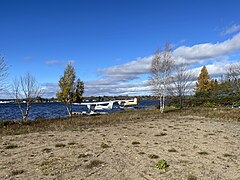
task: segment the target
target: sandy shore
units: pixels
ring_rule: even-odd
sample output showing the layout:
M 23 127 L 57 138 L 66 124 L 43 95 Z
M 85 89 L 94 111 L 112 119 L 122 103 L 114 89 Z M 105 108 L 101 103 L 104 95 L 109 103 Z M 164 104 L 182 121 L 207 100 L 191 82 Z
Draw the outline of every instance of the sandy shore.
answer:
M 240 122 L 217 121 L 200 118 L 194 119 L 189 117 L 178 119 L 161 119 L 153 117 L 141 121 L 125 122 L 82 129 L 78 131 L 52 131 L 11 136 L 2 136 L 0 144 L 0 179 L 101 179 L 118 180 L 134 179 L 138 180 L 145 179 L 188 179 L 196 177 L 198 179 L 214 179 L 235 180 L 240 179 Z M 162 159 L 166 160 L 169 165 L 166 170 L 160 170 L 155 167 L 156 163 Z

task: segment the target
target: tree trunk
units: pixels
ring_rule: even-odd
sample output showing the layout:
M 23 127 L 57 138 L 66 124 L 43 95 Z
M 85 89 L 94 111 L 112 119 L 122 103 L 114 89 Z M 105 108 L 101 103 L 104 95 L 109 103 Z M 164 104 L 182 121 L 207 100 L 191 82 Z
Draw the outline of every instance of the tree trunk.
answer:
M 180 104 L 180 109 L 184 108 L 183 107 L 183 99 L 182 95 L 179 96 Z
M 162 109 L 161 113 L 163 113 L 165 106 L 165 96 L 162 96 L 163 100 L 162 101 Z
M 66 105 L 67 112 L 68 112 L 70 118 L 72 115 L 72 109 L 71 105 L 69 106 L 70 105 Z

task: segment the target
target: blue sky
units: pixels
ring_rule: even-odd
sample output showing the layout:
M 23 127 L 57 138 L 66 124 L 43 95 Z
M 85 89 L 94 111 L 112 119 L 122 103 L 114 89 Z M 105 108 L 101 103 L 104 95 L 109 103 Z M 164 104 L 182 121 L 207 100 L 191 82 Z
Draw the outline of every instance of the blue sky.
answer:
M 240 0 L 213 0 L 209 1 L 199 0 L 175 0 L 170 1 L 148 0 L 78 0 L 0 0 L 0 54 L 4 55 L 9 65 L 9 81 L 28 72 L 32 74 L 44 86 L 46 98 L 55 96 L 58 81 L 68 62 L 72 62 L 78 75 L 85 83 L 86 88 L 85 95 L 118 95 L 123 94 L 133 95 L 150 94 L 146 83 L 148 70 L 151 57 L 157 48 L 162 48 L 166 42 L 170 42 L 177 61 L 188 62 L 197 69 L 203 65 L 208 65 L 212 76 L 218 75 L 224 71 L 223 65 L 240 61 L 240 10 Z

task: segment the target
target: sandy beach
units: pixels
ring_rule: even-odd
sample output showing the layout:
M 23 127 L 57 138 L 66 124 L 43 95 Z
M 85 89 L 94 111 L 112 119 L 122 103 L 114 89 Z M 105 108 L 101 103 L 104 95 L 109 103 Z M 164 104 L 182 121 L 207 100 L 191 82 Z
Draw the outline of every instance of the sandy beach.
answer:
M 216 121 L 205 118 L 193 118 L 189 117 L 173 119 L 160 119 L 156 115 L 143 120 L 139 119 L 129 122 L 121 122 L 114 124 L 107 124 L 90 128 L 85 127 L 75 131 L 51 131 L 9 136 L 2 136 L 0 146 L 0 179 L 110 179 L 117 179 L 121 180 L 130 179 L 195 179 L 214 179 L 235 180 L 240 179 L 240 122 Z M 162 159 L 166 160 L 169 166 L 165 169 L 160 169 L 156 168 L 156 163 Z

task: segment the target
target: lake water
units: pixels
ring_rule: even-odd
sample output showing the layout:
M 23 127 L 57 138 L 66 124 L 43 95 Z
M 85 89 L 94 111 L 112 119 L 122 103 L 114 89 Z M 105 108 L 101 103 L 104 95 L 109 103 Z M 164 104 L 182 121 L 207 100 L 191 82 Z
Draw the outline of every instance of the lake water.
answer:
M 45 119 L 52 118 L 57 118 L 69 116 L 68 115 L 65 105 L 62 103 L 32 103 L 28 118 L 30 120 L 34 120 L 40 118 L 47 118 Z M 21 119 L 21 113 L 17 105 L 18 104 L 0 104 L 0 120 L 16 120 Z M 140 100 L 138 106 L 137 104 L 136 108 L 147 108 L 158 105 L 160 101 L 154 100 Z M 80 111 L 87 110 L 82 107 L 76 105 L 74 106 L 73 107 L 73 111 Z

